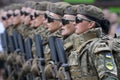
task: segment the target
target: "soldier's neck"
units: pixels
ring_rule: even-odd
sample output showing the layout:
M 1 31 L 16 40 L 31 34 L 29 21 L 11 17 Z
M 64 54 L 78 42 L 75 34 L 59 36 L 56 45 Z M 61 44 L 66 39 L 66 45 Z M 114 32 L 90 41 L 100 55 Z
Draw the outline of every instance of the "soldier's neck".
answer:
M 64 40 L 70 37 L 73 33 L 71 33 L 71 34 L 63 36 L 63 40 Z
M 82 34 L 85 42 L 86 41 L 87 41 L 94 38 L 98 38 L 102 37 L 103 33 L 102 35 L 102 31 L 101 28 L 93 28 L 83 33 Z

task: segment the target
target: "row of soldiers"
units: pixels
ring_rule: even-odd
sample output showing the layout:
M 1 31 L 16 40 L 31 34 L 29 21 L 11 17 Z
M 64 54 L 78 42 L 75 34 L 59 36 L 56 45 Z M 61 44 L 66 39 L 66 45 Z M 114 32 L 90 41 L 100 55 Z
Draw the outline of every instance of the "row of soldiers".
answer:
M 6 72 L 5 76 L 5 80 L 119 80 L 120 68 L 119 62 L 120 46 L 120 41 L 118 37 L 113 38 L 108 36 L 110 22 L 104 18 L 103 13 L 101 9 L 92 5 L 78 4 L 80 5 L 72 5 L 68 3 L 64 2 L 58 2 L 54 3 L 48 2 L 42 1 L 44 2 L 37 2 L 29 1 L 22 4 L 14 4 L 4 8 L 1 12 L 0 18 L 6 30 L 1 36 L 2 38 L 2 44 L 4 52 L 0 54 L 0 59 L 5 60 L 5 68 Z

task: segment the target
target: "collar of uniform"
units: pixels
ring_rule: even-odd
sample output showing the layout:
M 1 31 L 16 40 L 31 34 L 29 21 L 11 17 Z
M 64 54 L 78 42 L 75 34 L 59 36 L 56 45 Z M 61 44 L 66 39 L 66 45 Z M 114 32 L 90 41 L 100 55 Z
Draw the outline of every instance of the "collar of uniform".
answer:
M 103 34 L 102 33 L 102 29 L 100 28 L 93 28 L 87 31 L 82 34 L 84 39 L 84 41 L 85 41 L 95 38 L 101 38 Z
M 61 38 L 62 37 L 60 31 L 61 30 L 56 30 L 58 31 L 52 32 L 54 33 L 48 32 L 49 36 L 55 36 Z

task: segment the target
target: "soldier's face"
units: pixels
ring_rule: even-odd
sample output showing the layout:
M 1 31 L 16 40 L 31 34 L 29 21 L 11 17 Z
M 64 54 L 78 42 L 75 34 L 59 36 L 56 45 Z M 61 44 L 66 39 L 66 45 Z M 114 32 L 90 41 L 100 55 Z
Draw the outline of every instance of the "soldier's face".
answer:
M 7 13 L 5 10 L 3 13 L 2 11 L 1 17 L 1 21 L 6 29 L 8 26 L 8 22 Z
M 13 25 L 17 25 L 21 23 L 21 17 L 20 10 L 15 10 L 13 14 L 13 18 L 14 16 L 13 21 Z
M 35 23 L 35 17 L 34 16 L 35 10 L 32 10 L 31 14 L 29 15 L 30 19 L 30 26 L 33 27 L 34 27 Z
M 62 36 L 67 36 L 73 33 L 74 33 L 75 29 L 75 21 L 74 23 L 75 19 L 75 16 L 71 15 L 67 15 L 67 14 L 63 16 L 62 22 L 63 26 L 62 25 L 61 32 Z
M 8 25 L 12 25 L 13 21 L 13 11 L 11 10 L 10 9 L 7 13 L 8 21 Z
M 49 30 L 47 31 L 54 32 L 59 29 L 62 25 L 61 21 L 60 20 L 60 16 L 51 12 L 50 12 L 48 16 L 49 16 L 47 19 L 47 23 L 46 28 Z
M 80 34 L 90 29 L 91 27 L 90 22 L 91 21 L 84 16 L 79 14 L 76 16 L 76 21 L 75 32 L 76 34 Z
M 27 8 L 26 7 L 22 7 L 21 12 L 22 13 L 21 18 L 21 23 L 23 23 L 25 18 L 24 12 L 25 12 Z
M 34 19 L 35 25 L 33 26 L 38 27 L 43 24 L 44 20 L 45 20 L 44 15 L 44 13 L 38 12 L 37 14 L 37 11 L 34 15 L 35 17 L 35 21 Z
M 44 18 L 45 17 L 41 15 L 35 19 L 35 27 L 38 27 L 43 24 Z
M 24 24 L 26 25 L 30 25 L 30 20 L 31 22 L 30 16 L 30 12 L 33 10 L 31 8 L 27 8 L 27 9 L 24 15 L 25 15 Z

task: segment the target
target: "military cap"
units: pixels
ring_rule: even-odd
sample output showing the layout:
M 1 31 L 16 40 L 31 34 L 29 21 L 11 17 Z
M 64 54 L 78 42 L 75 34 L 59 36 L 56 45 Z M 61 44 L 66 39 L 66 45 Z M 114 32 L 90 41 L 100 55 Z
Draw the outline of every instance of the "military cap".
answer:
M 64 14 L 76 15 L 77 13 L 77 7 L 80 5 L 72 5 L 70 6 L 66 8 L 65 7 Z
M 70 6 L 70 4 L 65 2 L 56 2 L 58 3 L 53 3 L 48 5 L 47 8 L 47 10 L 56 14 L 63 16 L 65 8 L 68 8 L 66 7 Z
M 6 7 L 4 7 L 4 10 L 13 10 L 20 9 L 25 5 L 23 4 L 13 4 L 11 5 L 10 5 Z
M 36 3 L 35 8 L 33 9 L 44 11 L 46 11 L 47 7 L 47 5 L 48 5 L 52 2 L 47 1 L 44 1 Z
M 97 19 L 101 19 L 100 20 L 104 18 L 104 15 L 101 9 L 95 6 L 91 5 L 80 5 L 80 7 L 78 7 L 77 12 L 78 14 L 82 14 L 83 15 L 92 17 Z M 82 6 L 82 7 L 81 8 L 81 6 Z
M 35 1 L 27 1 L 24 3 L 25 7 L 29 7 L 33 9 L 35 7 L 36 3 Z

